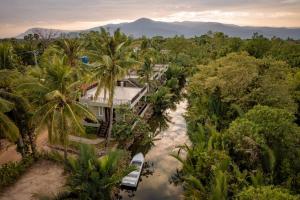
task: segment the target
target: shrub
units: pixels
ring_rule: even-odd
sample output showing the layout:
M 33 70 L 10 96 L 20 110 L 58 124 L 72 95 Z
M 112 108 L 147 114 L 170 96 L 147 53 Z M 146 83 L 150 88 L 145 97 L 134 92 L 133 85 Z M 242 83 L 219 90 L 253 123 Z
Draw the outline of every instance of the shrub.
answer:
M 26 157 L 28 158 L 24 158 L 19 162 L 13 162 L 5 164 L 0 168 L 0 178 L 1 176 L 0 183 L 0 190 L 9 185 L 15 182 L 25 171 L 28 168 L 32 165 L 34 161 L 32 157 Z
M 238 194 L 236 197 L 237 200 L 266 200 L 270 199 L 275 200 L 299 200 L 300 198 L 299 196 L 297 196 L 290 194 L 288 190 L 287 190 L 272 186 L 264 186 L 255 188 L 255 187 L 250 186 Z

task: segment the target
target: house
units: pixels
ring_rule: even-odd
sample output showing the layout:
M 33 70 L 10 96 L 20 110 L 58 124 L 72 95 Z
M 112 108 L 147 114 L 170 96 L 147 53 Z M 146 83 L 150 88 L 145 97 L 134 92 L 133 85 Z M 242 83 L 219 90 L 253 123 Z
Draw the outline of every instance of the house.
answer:
M 113 103 L 113 107 L 116 108 L 121 105 L 126 105 L 136 113 L 143 116 L 146 111 L 148 107 L 146 100 L 148 89 L 147 84 L 142 84 L 139 76 L 136 71 L 132 71 L 123 79 L 118 81 L 117 86 L 115 86 L 114 96 Z M 93 122 L 85 121 L 84 125 L 98 128 L 98 133 L 101 135 L 106 135 L 108 127 L 110 107 L 108 101 L 108 93 L 103 90 L 102 89 L 97 97 L 95 94 L 97 89 L 97 85 L 95 84 L 87 88 L 85 94 L 81 97 L 79 101 L 93 112 L 97 118 L 99 122 Z M 162 64 L 157 64 L 154 66 L 152 80 L 156 80 L 162 83 L 164 74 L 167 70 L 169 65 Z M 114 114 L 114 120 L 116 117 L 114 112 Z

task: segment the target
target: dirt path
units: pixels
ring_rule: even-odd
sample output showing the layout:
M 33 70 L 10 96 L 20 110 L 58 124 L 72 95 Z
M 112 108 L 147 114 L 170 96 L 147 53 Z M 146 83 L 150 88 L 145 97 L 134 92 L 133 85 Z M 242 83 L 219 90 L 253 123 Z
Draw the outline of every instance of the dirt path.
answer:
M 1 152 L 0 153 L 0 165 L 10 162 L 18 161 L 22 159 L 21 154 L 16 151 L 16 145 L 11 145 L 6 149 Z M 46 149 L 47 151 L 47 147 L 46 147 L 48 139 L 48 134 L 47 130 L 43 130 L 38 136 L 36 142 L 36 143 L 38 150 Z
M 66 181 L 66 177 L 63 173 L 63 167 L 48 161 L 39 161 L 32 166 L 15 184 L 6 189 L 0 197 L 0 200 L 29 200 L 36 199 L 31 195 L 36 194 L 46 194 L 50 195 L 56 193 L 62 189 Z
M 2 152 L 0 154 L 0 165 L 10 162 L 18 161 L 22 159 L 21 154 L 16 151 L 16 145 L 11 145 L 13 146 L 10 146 Z

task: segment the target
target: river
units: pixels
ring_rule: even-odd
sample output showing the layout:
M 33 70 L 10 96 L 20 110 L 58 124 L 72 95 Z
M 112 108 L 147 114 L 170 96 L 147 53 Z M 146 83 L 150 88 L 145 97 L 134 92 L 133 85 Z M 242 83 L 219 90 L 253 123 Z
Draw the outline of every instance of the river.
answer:
M 187 102 L 184 100 L 177 104 L 176 110 L 168 110 L 167 112 L 170 119 L 168 128 L 164 131 L 160 132 L 157 136 L 158 140 L 155 141 L 155 145 L 149 150 L 145 156 L 145 167 L 141 176 L 139 185 L 135 191 L 123 189 L 120 194 L 122 200 L 175 200 L 182 199 L 182 190 L 181 186 L 176 186 L 169 181 L 171 177 L 182 165 L 174 158 L 169 155 L 173 152 L 176 152 L 176 146 L 184 144 L 189 142 L 189 140 L 186 131 L 186 122 L 183 116 L 186 111 Z

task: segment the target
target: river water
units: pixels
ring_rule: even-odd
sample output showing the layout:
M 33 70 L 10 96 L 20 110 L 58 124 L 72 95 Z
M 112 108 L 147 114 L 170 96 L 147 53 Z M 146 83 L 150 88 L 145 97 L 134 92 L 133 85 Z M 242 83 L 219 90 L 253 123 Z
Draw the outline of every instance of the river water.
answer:
M 145 161 L 146 161 L 140 181 L 139 185 L 135 191 L 123 189 L 120 194 L 122 200 L 175 200 L 182 199 L 182 190 L 181 186 L 176 186 L 170 182 L 171 176 L 175 174 L 177 169 L 181 168 L 181 164 L 174 158 L 169 155 L 173 152 L 176 152 L 176 146 L 184 144 L 189 142 L 189 140 L 186 131 L 186 122 L 183 116 L 186 111 L 187 102 L 184 100 L 177 104 L 176 110 L 168 110 L 167 113 L 170 118 L 169 127 L 164 131 L 160 132 L 157 136 L 158 140 L 155 141 L 155 145 L 149 150 L 145 156 Z

